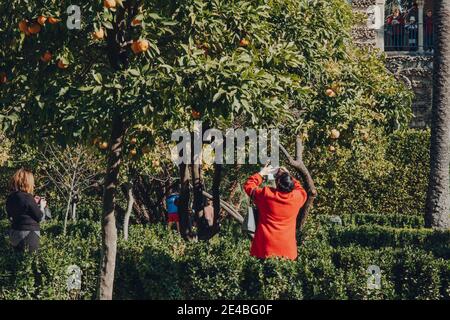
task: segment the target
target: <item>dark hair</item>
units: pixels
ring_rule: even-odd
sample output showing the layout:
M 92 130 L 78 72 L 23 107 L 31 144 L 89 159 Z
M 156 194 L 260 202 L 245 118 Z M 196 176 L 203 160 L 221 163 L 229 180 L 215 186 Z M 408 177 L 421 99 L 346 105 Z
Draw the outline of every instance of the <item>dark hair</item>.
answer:
M 277 177 L 276 182 L 277 189 L 283 192 L 289 193 L 290 192 L 294 189 L 294 182 L 291 176 L 286 172 L 284 172 L 279 176 Z

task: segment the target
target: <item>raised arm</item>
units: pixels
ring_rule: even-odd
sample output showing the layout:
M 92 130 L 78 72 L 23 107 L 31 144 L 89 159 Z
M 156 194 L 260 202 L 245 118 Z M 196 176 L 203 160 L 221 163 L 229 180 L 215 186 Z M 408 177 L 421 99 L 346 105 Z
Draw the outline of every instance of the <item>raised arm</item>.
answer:
M 258 192 L 258 190 L 263 190 L 259 188 L 258 187 L 262 184 L 263 180 L 262 176 L 258 173 L 255 174 L 249 177 L 244 185 L 244 190 L 248 196 L 251 196 L 252 195 L 252 191 L 255 190 L 255 192 Z
M 27 201 L 27 205 L 29 209 L 30 215 L 36 222 L 40 222 L 42 220 L 43 214 L 42 210 L 40 208 L 36 203 L 34 199 L 31 195 L 28 195 L 26 201 Z

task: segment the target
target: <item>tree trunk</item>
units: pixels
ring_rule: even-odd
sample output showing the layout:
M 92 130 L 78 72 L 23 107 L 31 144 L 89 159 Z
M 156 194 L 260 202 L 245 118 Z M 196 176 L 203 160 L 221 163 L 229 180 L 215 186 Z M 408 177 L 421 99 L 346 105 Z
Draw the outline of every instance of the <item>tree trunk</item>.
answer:
M 296 159 L 293 159 L 284 147 L 280 144 L 280 148 L 285 155 L 288 159 L 290 165 L 296 169 L 300 174 L 305 185 L 304 186 L 308 196 L 307 200 L 304 205 L 300 210 L 298 218 L 298 228 L 301 230 L 303 227 L 309 214 L 309 212 L 317 195 L 317 190 L 314 183 L 313 179 L 303 161 L 303 146 L 301 137 L 297 137 L 296 142 Z
M 72 204 L 71 211 L 72 219 L 75 223 L 76 221 L 76 214 L 77 206 L 77 202 L 73 202 Z
M 135 211 L 136 215 L 141 221 L 146 223 L 151 222 L 154 220 L 151 214 L 150 210 L 151 205 L 148 198 L 148 189 L 145 185 L 142 176 L 136 174 L 135 177 L 133 192 L 135 203 L 134 208 L 135 206 Z M 125 194 L 126 196 L 126 191 Z
M 450 193 L 449 182 L 450 152 L 450 0 L 435 0 L 433 14 L 435 17 L 435 50 L 433 68 L 433 94 L 432 111 L 431 134 L 430 157 L 430 170 L 429 185 L 427 195 L 425 221 L 426 227 L 432 227 L 438 229 L 446 229 L 450 228 Z
M 221 176 L 222 170 L 222 165 L 220 164 L 214 164 L 214 171 L 212 191 L 213 198 L 214 216 L 212 230 L 211 230 L 209 238 L 211 238 L 216 234 L 219 232 L 219 219 L 221 206 L 220 191 L 221 178 L 223 177 Z
M 123 227 L 124 237 L 125 240 L 128 240 L 128 230 L 130 217 L 133 209 L 134 202 L 133 190 L 132 186 L 133 187 L 132 183 L 128 183 L 126 187 L 127 189 L 127 198 L 128 200 L 126 213 L 125 214 Z
M 122 117 L 117 113 L 113 117 L 107 168 L 104 185 L 103 206 L 102 229 L 102 245 L 99 286 L 99 298 L 102 300 L 112 300 L 114 278 L 117 243 L 117 233 L 115 215 L 115 198 L 117 190 L 120 165 L 121 161 L 123 142 L 125 131 L 125 126 Z
M 193 207 L 195 215 L 195 219 L 197 227 L 197 235 L 199 240 L 206 240 L 208 237 L 208 228 L 205 223 L 204 216 L 204 208 L 205 206 L 203 193 L 204 189 L 203 178 L 202 180 L 201 164 L 192 164 L 191 167 L 192 174 L 193 192 Z
M 189 170 L 189 166 L 183 163 L 179 165 L 180 171 L 180 194 L 178 210 L 179 210 L 180 228 L 180 232 L 183 239 L 188 240 L 191 238 L 191 234 L 189 216 L 189 208 L 190 190 L 189 183 L 190 179 Z
M 63 235 L 66 235 L 68 219 L 69 214 L 70 210 L 70 208 L 72 200 L 72 193 L 71 191 L 68 198 L 67 207 L 66 205 L 66 210 L 64 218 Z

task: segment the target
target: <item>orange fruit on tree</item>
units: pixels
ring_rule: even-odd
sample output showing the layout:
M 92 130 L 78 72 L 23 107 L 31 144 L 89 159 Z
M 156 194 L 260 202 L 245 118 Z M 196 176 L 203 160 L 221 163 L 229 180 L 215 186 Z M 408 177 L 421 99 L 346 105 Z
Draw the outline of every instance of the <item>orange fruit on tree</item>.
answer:
M 47 50 L 41 57 L 41 61 L 45 62 L 46 63 L 50 61 L 51 61 L 52 57 L 52 53 L 51 55 L 50 51 Z
M 60 19 L 52 17 L 50 17 L 47 19 L 50 24 L 55 24 L 61 21 Z
M 58 60 L 57 64 L 58 68 L 62 69 L 66 69 L 68 66 L 68 64 L 65 64 L 62 60 Z
M 41 15 L 41 17 L 40 15 L 37 19 L 37 22 L 42 26 L 44 26 L 47 19 L 47 17 Z
M 130 139 L 130 144 L 134 145 L 137 144 L 137 138 L 134 137 Z
M 250 41 L 248 39 L 244 38 L 240 40 L 239 45 L 242 47 L 247 47 L 250 43 Z
M 199 119 L 201 117 L 201 113 L 199 111 L 193 110 L 192 113 L 192 117 L 195 119 Z
M 144 39 L 145 40 L 139 40 L 138 43 L 138 47 L 141 52 L 143 52 L 147 51 L 149 47 L 149 43 L 148 41 Z
M 329 146 L 328 150 L 331 152 L 335 152 L 336 150 L 337 149 L 333 146 Z
M 330 132 L 330 138 L 334 139 L 338 139 L 340 136 L 340 132 L 336 129 L 332 129 Z
M 25 20 L 23 20 L 19 22 L 18 27 L 20 31 L 24 33 L 28 32 L 28 22 Z
M 135 149 L 131 149 L 130 151 L 130 155 L 132 156 L 136 156 L 137 154 L 137 149 L 133 148 Z
M 140 40 L 136 41 L 136 46 L 139 52 L 143 52 L 148 50 L 148 41 L 144 39 L 145 40 Z
M 108 143 L 106 142 L 100 142 L 99 144 L 99 148 L 102 150 L 104 150 L 108 148 Z
M 134 53 L 136 54 L 140 52 L 139 50 L 137 41 L 135 41 L 131 44 L 131 48 L 133 52 Z
M 104 29 L 102 28 L 99 29 L 93 32 L 93 37 L 95 40 L 99 40 L 104 38 L 105 32 L 104 34 Z
M 143 39 L 144 40 L 138 40 L 133 42 L 131 46 L 132 51 L 136 54 L 147 51 L 149 47 L 149 43 L 147 40 Z
M 138 19 L 133 19 L 131 23 L 132 26 L 136 26 L 141 24 L 142 21 Z
M 37 23 L 35 23 L 31 24 L 28 28 L 28 32 L 29 30 L 30 34 L 36 34 L 40 32 L 41 30 L 41 25 Z
M 108 9 L 111 8 L 115 8 L 116 6 L 116 1 L 114 0 L 104 0 L 103 5 L 104 3 L 104 7 Z
M 325 93 L 328 97 L 334 97 L 336 96 L 336 92 L 332 89 L 330 88 L 326 90 Z
M 3 84 L 7 82 L 7 76 L 5 72 L 1 72 L 0 75 L 0 84 Z

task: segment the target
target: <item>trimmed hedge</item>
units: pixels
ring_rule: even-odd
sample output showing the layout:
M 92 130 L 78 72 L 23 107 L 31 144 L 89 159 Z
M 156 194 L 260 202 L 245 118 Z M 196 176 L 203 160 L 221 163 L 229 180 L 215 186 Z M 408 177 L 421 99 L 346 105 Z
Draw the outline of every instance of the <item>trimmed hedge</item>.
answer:
M 326 215 L 321 215 L 314 217 L 319 221 L 325 224 L 334 224 L 333 220 L 337 217 L 341 218 L 342 225 L 346 226 L 353 225 L 359 226 L 364 225 L 373 225 L 388 226 L 398 228 L 422 228 L 424 225 L 424 220 L 423 216 L 417 216 L 402 214 L 386 214 L 388 215 L 380 214 L 366 214 L 361 213 L 357 214 L 343 214 L 338 216 Z
M 114 298 L 119 299 L 450 299 L 449 279 L 450 271 L 450 260 L 436 257 L 428 247 L 428 241 L 444 241 L 445 234 L 432 232 L 423 233 L 424 238 L 411 236 L 410 240 L 401 237 L 383 238 L 381 244 L 378 232 L 387 228 L 370 226 L 332 228 L 311 223 L 301 238 L 302 244 L 299 248 L 299 258 L 295 262 L 276 259 L 260 261 L 248 255 L 250 241 L 233 236 L 234 226 L 226 226 L 220 238 L 215 238 L 208 243 L 186 243 L 177 235 L 162 226 L 131 226 L 129 241 L 119 240 Z M 42 248 L 36 256 L 15 255 L 3 237 L 0 243 L 0 299 L 93 299 L 96 294 L 100 236 L 99 224 L 80 220 L 76 225 L 69 225 L 67 238 L 62 236 L 59 223 L 51 223 L 43 226 Z M 82 291 L 76 296 L 66 290 L 67 267 L 72 264 L 80 266 L 83 272 Z M 381 267 L 381 290 L 368 289 L 367 284 L 369 275 L 366 270 L 371 264 Z M 349 228 L 356 228 L 351 238 L 344 237 Z M 0 227 L 3 233 L 8 223 L 1 222 Z
M 0 273 L 0 299 L 91 299 L 95 298 L 97 283 L 98 262 L 100 257 L 99 240 L 99 225 L 87 222 L 81 221 L 75 225 L 69 225 L 67 237 L 61 235 L 62 226 L 54 224 L 44 224 L 42 229 L 41 248 L 38 254 L 32 255 L 23 255 L 12 250 L 5 235 L 9 222 L 4 220 L 0 225 Z M 78 265 L 83 273 L 83 279 L 81 292 L 75 296 L 67 291 L 67 268 L 72 265 Z
M 333 227 L 328 231 L 329 239 L 329 243 L 334 247 L 340 247 L 352 245 L 359 245 L 376 249 L 384 247 L 398 247 L 411 246 L 418 247 L 425 251 L 430 251 L 438 257 L 450 259 L 450 231 L 435 231 L 428 229 L 403 229 L 372 225 L 372 226 L 362 225 L 364 226 Z

